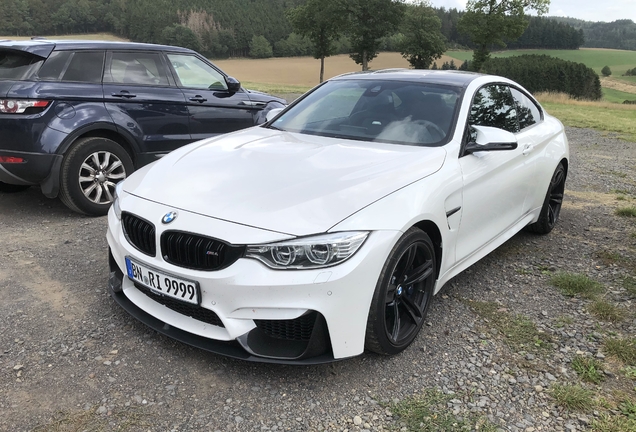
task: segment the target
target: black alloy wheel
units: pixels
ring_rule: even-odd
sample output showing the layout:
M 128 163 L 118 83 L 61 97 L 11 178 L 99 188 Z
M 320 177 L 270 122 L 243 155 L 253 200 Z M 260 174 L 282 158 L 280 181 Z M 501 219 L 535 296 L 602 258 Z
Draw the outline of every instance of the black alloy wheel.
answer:
M 560 213 L 564 197 L 565 184 L 566 178 L 566 172 L 563 164 L 559 164 L 556 169 L 551 179 L 541 211 L 539 218 L 536 222 L 527 226 L 528 231 L 540 234 L 546 234 L 552 231 L 558 220 Z
M 369 350 L 386 355 L 399 353 L 411 344 L 419 332 L 425 320 L 427 311 L 431 301 L 436 277 L 436 259 L 433 245 L 428 235 L 416 228 L 411 228 L 398 242 L 391 253 L 381 274 L 371 306 L 367 328 L 366 346 Z

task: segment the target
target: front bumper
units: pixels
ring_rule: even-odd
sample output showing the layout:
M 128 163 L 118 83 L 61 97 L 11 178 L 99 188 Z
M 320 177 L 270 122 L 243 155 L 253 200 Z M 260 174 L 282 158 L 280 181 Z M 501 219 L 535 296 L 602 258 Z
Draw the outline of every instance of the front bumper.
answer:
M 198 271 L 175 266 L 163 260 L 159 252 L 154 258 L 141 253 L 126 240 L 120 222 L 111 210 L 109 217 L 108 240 L 111 252 L 111 276 L 109 284 L 114 299 L 131 314 L 155 330 L 188 344 L 219 354 L 246 360 L 281 363 L 319 363 L 337 360 L 361 354 L 363 350 L 369 308 L 378 278 L 389 252 L 401 233 L 396 231 L 374 231 L 357 253 L 347 261 L 337 266 L 317 270 L 289 271 L 272 270 L 256 260 L 241 258 L 229 267 L 216 271 Z M 125 275 L 125 260 L 127 256 L 178 277 L 198 281 L 201 288 L 201 308 L 216 315 L 222 324 L 213 326 L 212 321 L 204 322 L 181 313 L 155 299 Z M 263 243 L 284 239 L 288 236 L 180 211 L 177 220 L 168 227 L 172 230 L 183 230 L 221 239 L 234 244 Z M 158 238 L 167 227 L 158 222 L 163 215 L 175 209 L 129 196 L 120 203 L 123 209 L 149 221 L 155 221 L 157 250 L 161 250 Z M 272 328 L 311 325 L 301 342 L 287 336 L 287 330 L 276 332 Z

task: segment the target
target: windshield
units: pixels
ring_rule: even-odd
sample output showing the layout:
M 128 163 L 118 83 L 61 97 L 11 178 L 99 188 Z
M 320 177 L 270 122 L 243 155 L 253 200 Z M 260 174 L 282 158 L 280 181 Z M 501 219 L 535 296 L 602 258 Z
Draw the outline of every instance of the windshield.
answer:
M 40 57 L 26 53 L 11 51 L 0 50 L 0 79 L 20 80 L 29 78 L 32 73 L 39 68 L 44 59 Z
M 311 93 L 269 126 L 273 128 L 293 132 L 330 137 L 411 145 L 433 146 L 445 144 L 449 139 L 460 90 L 456 88 L 422 83 L 391 81 L 350 79 L 328 82 Z

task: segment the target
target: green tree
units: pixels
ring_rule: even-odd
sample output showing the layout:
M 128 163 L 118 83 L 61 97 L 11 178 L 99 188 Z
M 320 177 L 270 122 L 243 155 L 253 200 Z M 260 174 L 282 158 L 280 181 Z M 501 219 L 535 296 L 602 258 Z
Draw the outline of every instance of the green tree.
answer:
M 520 37 L 529 24 L 526 18 L 526 12 L 532 10 L 536 11 L 540 15 L 547 12 L 551 0 L 469 0 L 466 7 L 466 12 L 458 23 L 459 31 L 469 35 L 476 47 L 473 54 L 472 68 L 478 72 L 484 63 L 490 58 L 490 48 L 494 45 L 504 48 L 506 45 L 504 40 L 514 40 Z
M 602 75 L 606 77 L 609 77 L 612 73 L 610 68 L 608 67 L 610 66 L 604 66 L 601 71 Z
M 377 56 L 381 38 L 396 31 L 403 18 L 406 7 L 403 0 L 346 0 L 347 13 L 349 20 L 348 29 L 352 50 L 350 56 L 356 63 L 361 65 L 363 71 L 368 70 L 368 63 Z
M 346 16 L 342 1 L 336 0 L 308 0 L 306 4 L 287 11 L 286 15 L 296 33 L 309 39 L 313 46 L 313 57 L 320 60 L 320 82 L 324 81 L 324 62 L 325 58 L 336 53 L 336 42 L 345 28 L 346 22 Z M 286 43 L 288 50 L 292 42 L 288 39 Z
M 250 51 L 249 52 L 249 56 L 255 58 L 269 58 L 273 56 L 273 50 L 271 45 L 263 35 L 258 36 L 254 35 L 251 40 L 249 44 Z
M 400 51 L 402 55 L 406 58 L 413 68 L 418 69 L 428 69 L 434 60 L 439 59 L 446 49 L 444 37 L 441 33 L 441 21 L 436 15 L 434 10 L 425 3 L 419 3 L 414 6 L 408 7 L 402 26 L 402 31 L 404 35 L 401 42 Z
M 175 24 L 165 28 L 162 32 L 160 38 L 161 43 L 169 45 L 179 46 L 197 51 L 201 51 L 201 44 L 195 33 L 189 28 L 180 24 Z
M 26 0 L 2 0 L 0 3 L 0 28 L 2 31 L 0 34 L 21 35 L 29 34 L 32 28 L 30 23 L 29 6 Z

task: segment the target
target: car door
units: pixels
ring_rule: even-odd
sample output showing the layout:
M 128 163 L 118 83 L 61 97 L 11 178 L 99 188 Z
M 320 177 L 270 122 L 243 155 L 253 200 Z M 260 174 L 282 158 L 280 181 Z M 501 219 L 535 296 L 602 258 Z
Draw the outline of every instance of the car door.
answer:
M 175 84 L 169 73 L 162 52 L 131 51 L 113 51 L 108 53 L 104 77 L 104 97 L 107 108 L 118 128 L 133 136 L 139 145 L 144 160 L 149 161 L 152 157 L 164 154 L 192 141 L 189 132 L 188 112 L 183 93 Z
M 548 144 L 553 137 L 553 129 L 543 121 L 542 111 L 532 98 L 519 89 L 511 87 L 511 93 L 515 102 L 519 121 L 520 131 L 517 135 L 518 144 L 521 148 L 526 160 L 526 164 L 530 164 L 537 178 L 546 180 L 552 178 L 553 158 L 547 155 L 545 150 Z M 548 185 L 531 182 L 524 206 L 524 212 L 530 211 L 542 205 L 544 200 Z M 548 159 L 547 163 L 542 163 L 544 158 Z
M 185 95 L 189 113 L 191 137 L 196 140 L 230 132 L 255 125 L 255 112 L 263 108 L 265 104 L 251 101 L 247 93 L 241 89 L 238 93 L 229 91 L 225 75 L 194 54 L 180 53 L 167 53 L 168 60 L 173 71 L 176 80 Z
M 461 261 L 509 229 L 521 219 L 524 209 L 524 203 L 533 179 L 532 164 L 528 163 L 523 153 L 523 147 L 519 146 L 513 150 L 483 152 L 461 155 L 459 161 L 463 179 L 462 217 L 457 239 L 456 258 Z M 465 142 L 475 138 L 475 133 L 471 126 L 485 126 L 496 127 L 514 133 L 519 132 L 517 111 L 508 86 L 499 84 L 488 84 L 477 91 L 473 99 L 468 120 Z

